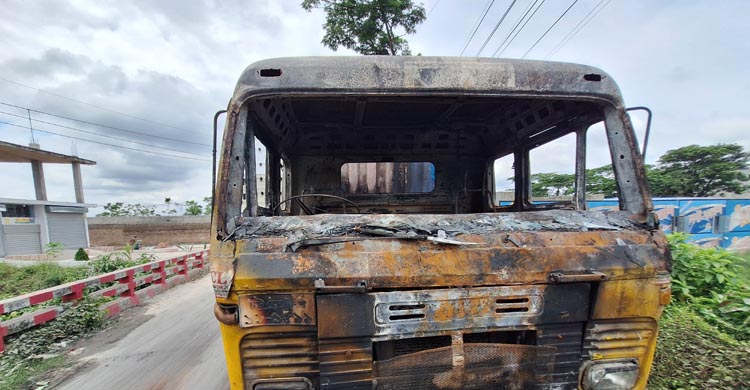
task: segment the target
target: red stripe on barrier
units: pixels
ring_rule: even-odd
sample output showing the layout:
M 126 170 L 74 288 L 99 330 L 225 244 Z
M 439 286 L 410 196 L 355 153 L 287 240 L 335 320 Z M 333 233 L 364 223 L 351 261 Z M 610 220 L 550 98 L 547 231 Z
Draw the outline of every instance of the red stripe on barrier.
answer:
M 50 321 L 56 318 L 57 316 L 57 310 L 53 308 L 48 311 L 43 312 L 38 314 L 34 316 L 34 325 L 39 325 L 46 322 Z
M 99 282 L 103 284 L 106 283 L 112 282 L 116 280 L 115 277 L 114 273 L 109 273 L 111 274 L 107 274 L 99 278 Z
M 38 294 L 36 294 L 29 296 L 29 301 L 30 305 L 33 305 L 45 302 L 54 298 L 54 294 L 52 291 L 49 291 Z

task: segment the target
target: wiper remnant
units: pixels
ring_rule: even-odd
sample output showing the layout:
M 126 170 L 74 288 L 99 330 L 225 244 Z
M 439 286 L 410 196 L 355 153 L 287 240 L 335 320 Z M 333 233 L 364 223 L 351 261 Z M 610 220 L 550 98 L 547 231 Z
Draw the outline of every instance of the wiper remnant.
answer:
M 438 230 L 437 236 L 432 236 L 425 234 L 418 234 L 411 230 L 406 233 L 385 228 L 368 226 L 369 227 L 356 227 L 351 230 L 367 236 L 351 237 L 332 237 L 312 238 L 295 241 L 287 244 L 286 249 L 295 252 L 300 248 L 307 246 L 322 245 L 369 240 L 388 239 L 419 240 L 427 240 L 436 243 L 454 245 L 476 245 L 479 243 L 467 242 L 461 241 L 449 238 L 444 230 Z

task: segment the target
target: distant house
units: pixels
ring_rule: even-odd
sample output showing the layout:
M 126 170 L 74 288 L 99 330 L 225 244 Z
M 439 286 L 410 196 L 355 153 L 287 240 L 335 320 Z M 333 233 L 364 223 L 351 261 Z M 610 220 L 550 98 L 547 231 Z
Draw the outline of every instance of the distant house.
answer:
M 71 249 L 89 246 L 88 230 L 86 216 L 88 209 L 96 205 L 85 203 L 81 175 L 80 165 L 95 165 L 95 162 L 77 157 L 41 150 L 36 144 L 29 147 L 0 141 L 0 163 L 31 163 L 36 199 L 16 199 L 4 198 L 0 186 L 0 256 L 30 254 L 40 254 L 49 242 L 59 242 Z M 43 164 L 71 164 L 74 182 L 76 202 L 60 202 L 48 200 L 43 169 Z

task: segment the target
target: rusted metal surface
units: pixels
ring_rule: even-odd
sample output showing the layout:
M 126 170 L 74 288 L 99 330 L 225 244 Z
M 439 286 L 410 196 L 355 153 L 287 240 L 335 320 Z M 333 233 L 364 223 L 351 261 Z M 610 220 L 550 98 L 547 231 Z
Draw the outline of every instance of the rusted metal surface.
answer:
M 316 316 L 315 299 L 314 294 L 254 294 L 252 295 L 241 295 L 239 298 L 239 323 L 241 327 L 250 327 L 270 325 L 316 325 Z
M 212 276 L 218 304 L 238 308 L 239 325 L 221 324 L 232 388 L 348 389 L 357 388 L 578 388 L 579 372 L 589 360 L 628 357 L 637 359 L 641 368 L 638 389 L 644 388 L 653 354 L 655 324 L 669 298 L 669 250 L 663 234 L 656 229 L 641 154 L 616 84 L 602 71 L 582 65 L 496 59 L 461 59 L 430 57 L 273 58 L 247 67 L 230 101 L 214 209 L 212 254 Z M 576 132 L 576 189 L 574 202 L 541 204 L 530 201 L 530 149 Z M 620 199 L 620 211 L 585 211 L 586 129 L 603 120 Z M 499 157 L 514 155 L 515 198 L 512 206 L 499 207 L 494 198 L 493 162 Z M 268 149 L 265 187 L 269 204 L 256 205 L 254 145 L 256 138 Z M 428 162 L 434 169 L 411 172 L 405 167 Z

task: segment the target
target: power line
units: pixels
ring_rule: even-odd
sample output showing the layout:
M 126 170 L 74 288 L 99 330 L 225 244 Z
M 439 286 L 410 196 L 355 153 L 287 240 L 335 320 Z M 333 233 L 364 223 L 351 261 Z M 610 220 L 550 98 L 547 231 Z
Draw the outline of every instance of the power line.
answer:
M 544 59 L 548 59 L 555 55 L 564 46 L 578 34 L 583 28 L 605 8 L 612 0 L 606 0 L 605 4 L 600 8 L 599 7 L 605 0 L 600 0 L 598 4 L 572 29 L 563 38 L 548 54 Z M 588 17 L 593 14 L 594 16 Z M 594 13 L 595 9 L 597 11 Z
M 88 121 L 38 110 L 28 108 L 4 102 L 0 102 L 0 104 L 20 109 L 64 119 L 90 125 L 124 132 L 146 136 L 156 138 L 172 141 L 203 146 L 213 146 L 209 144 L 199 143 L 180 139 L 161 136 L 122 128 L 98 123 Z
M 55 126 L 71 130 L 94 135 L 99 136 L 104 138 L 108 138 L 122 141 L 140 145 L 154 147 L 158 147 L 165 150 L 177 152 L 199 156 L 204 156 L 208 157 L 208 155 L 203 155 L 191 152 L 159 146 L 127 139 L 98 133 L 68 126 L 62 125 L 57 123 L 44 121 L 36 119 L 29 118 L 31 128 L 31 121 Z M 24 116 L 7 112 L 3 111 L 0 111 L 0 114 L 2 114 L 22 118 L 27 118 Z
M 35 131 L 43 133 L 52 134 L 63 137 L 92 143 L 114 147 L 133 151 L 152 154 L 171 157 L 178 158 L 193 160 L 198 161 L 212 161 L 207 159 L 202 159 L 196 158 L 163 153 L 133 148 L 126 147 L 124 146 L 106 143 L 78 137 L 71 136 L 50 131 L 36 128 Z M 25 129 L 29 129 L 29 126 L 23 126 L 8 122 L 0 121 L 0 124 L 4 124 Z
M 431 13 L 432 13 L 435 8 L 440 2 L 440 0 L 437 0 L 432 6 L 429 10 L 427 14 L 428 17 Z
M 546 0 L 542 0 L 539 4 L 529 17 L 525 21 L 516 32 L 510 39 L 507 44 L 500 52 L 498 55 L 501 56 L 513 42 L 516 38 L 523 30 L 529 22 L 535 15 L 540 8 L 542 7 Z M 532 5 L 532 9 L 535 3 L 536 4 L 538 0 L 536 0 Z M 526 13 L 528 14 L 530 8 Z M 500 47 L 497 49 L 500 50 Z
M 477 56 L 479 56 L 486 46 L 487 44 L 494 35 L 499 27 L 505 19 L 517 0 L 513 0 L 508 7 L 494 28 L 481 47 L 477 53 Z
M 536 4 L 540 0 L 534 0 L 534 2 L 530 4 L 526 11 L 523 14 L 516 22 L 510 32 L 509 32 L 501 43 L 493 53 L 491 57 L 495 57 L 500 49 L 507 42 L 510 37 L 516 30 L 531 10 Z
M 475 26 L 471 34 L 460 53 L 459 56 L 462 56 L 470 43 L 473 39 L 480 26 L 487 15 L 495 0 L 490 0 L 486 4 L 482 14 Z
M 532 51 L 536 46 L 551 30 L 569 11 L 578 1 L 579 0 L 574 0 L 570 5 L 546 31 L 539 38 L 524 54 L 521 58 L 525 58 L 528 53 Z
M 12 80 L 0 76 L 0 80 L 13 84 L 38 91 L 49 95 L 68 100 L 81 104 L 96 108 L 102 110 L 114 113 L 125 116 L 130 118 L 135 119 L 146 122 L 176 129 L 187 131 L 187 129 L 182 128 L 162 123 L 148 119 L 136 116 L 111 109 L 92 104 L 87 102 L 44 90 L 31 86 Z

